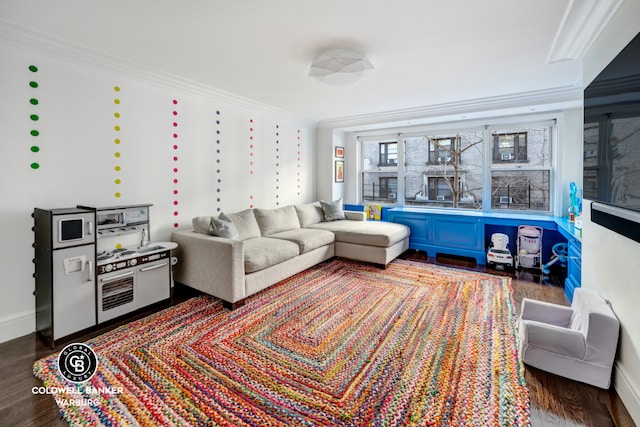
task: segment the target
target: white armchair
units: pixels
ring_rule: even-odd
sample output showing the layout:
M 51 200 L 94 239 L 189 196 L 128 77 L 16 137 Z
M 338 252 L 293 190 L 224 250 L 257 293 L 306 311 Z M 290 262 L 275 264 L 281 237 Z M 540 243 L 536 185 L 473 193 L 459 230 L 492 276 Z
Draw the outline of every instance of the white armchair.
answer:
M 567 378 L 590 384 L 602 388 L 609 388 L 611 383 L 611 373 L 616 352 L 619 332 L 619 322 L 609 304 L 595 292 L 576 287 L 571 307 L 562 306 L 525 298 L 522 303 L 522 310 L 519 323 L 519 355 L 522 361 L 529 365 Z

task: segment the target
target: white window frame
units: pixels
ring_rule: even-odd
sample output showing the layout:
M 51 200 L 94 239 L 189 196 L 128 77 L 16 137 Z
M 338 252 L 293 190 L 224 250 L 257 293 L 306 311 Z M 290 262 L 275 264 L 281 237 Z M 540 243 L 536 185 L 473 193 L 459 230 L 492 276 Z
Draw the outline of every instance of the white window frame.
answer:
M 362 145 L 364 141 L 397 139 L 397 193 L 394 205 L 405 205 L 405 190 L 404 186 L 405 176 L 405 149 L 404 138 L 409 137 L 424 136 L 431 134 L 453 133 L 483 129 L 483 144 L 482 148 L 484 161 L 483 174 L 482 207 L 481 211 L 490 212 L 497 211 L 491 207 L 491 179 L 493 170 L 504 170 L 504 165 L 499 164 L 494 165 L 492 146 L 493 142 L 492 133 L 507 128 L 512 129 L 523 128 L 550 127 L 550 145 L 548 154 L 550 158 L 546 167 L 531 167 L 526 163 L 516 163 L 513 170 L 524 171 L 528 170 L 535 171 L 547 170 L 549 174 L 549 211 L 541 211 L 514 209 L 500 209 L 499 212 L 515 212 L 523 214 L 529 213 L 553 216 L 559 201 L 559 190 L 555 183 L 557 167 L 558 137 L 557 118 L 552 114 L 545 114 L 541 117 L 495 118 L 490 120 L 491 124 L 467 121 L 399 129 L 397 133 L 392 134 L 373 131 L 353 133 L 358 144 L 360 176 L 364 170 L 362 151 Z M 359 203 L 366 203 L 363 198 L 361 187 L 358 182 L 357 194 Z M 429 209 L 429 206 L 420 207 L 416 206 L 417 209 Z M 531 142 L 527 140 L 527 150 Z

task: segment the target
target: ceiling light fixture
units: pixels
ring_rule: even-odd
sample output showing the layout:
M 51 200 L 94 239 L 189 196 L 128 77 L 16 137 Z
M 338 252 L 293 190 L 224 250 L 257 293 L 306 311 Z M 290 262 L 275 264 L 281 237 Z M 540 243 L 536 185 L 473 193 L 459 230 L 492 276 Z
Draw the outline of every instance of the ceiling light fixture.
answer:
M 314 77 L 327 84 L 340 85 L 353 83 L 369 75 L 374 68 L 371 62 L 361 53 L 348 49 L 334 49 L 322 53 L 312 64 L 310 69 L 309 76 Z

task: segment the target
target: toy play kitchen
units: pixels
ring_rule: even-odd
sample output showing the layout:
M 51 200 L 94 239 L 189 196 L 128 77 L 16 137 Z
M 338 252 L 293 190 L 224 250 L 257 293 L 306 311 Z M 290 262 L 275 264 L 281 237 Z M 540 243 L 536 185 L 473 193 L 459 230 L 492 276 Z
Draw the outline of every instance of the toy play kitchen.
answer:
M 156 303 L 169 300 L 171 284 L 171 251 L 177 245 L 172 242 L 150 242 L 149 204 L 139 205 L 106 207 L 102 208 L 84 206 L 62 209 L 34 209 L 36 302 L 36 331 L 52 347 L 60 339 Z

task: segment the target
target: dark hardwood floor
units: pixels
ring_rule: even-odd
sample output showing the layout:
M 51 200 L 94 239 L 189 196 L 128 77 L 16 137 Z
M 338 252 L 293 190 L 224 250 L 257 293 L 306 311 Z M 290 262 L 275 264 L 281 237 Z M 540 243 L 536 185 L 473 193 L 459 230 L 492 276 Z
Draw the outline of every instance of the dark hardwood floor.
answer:
M 531 398 L 531 417 L 533 426 L 558 426 L 628 427 L 636 426 L 614 389 L 605 390 L 569 380 L 526 366 L 525 375 Z M 32 375 L 32 365 L 37 360 L 62 349 L 68 343 L 62 343 L 51 349 L 33 334 L 25 336 L 0 344 L 0 426 L 66 426 L 53 399 L 49 396 L 32 393 L 32 387 L 42 386 L 42 382 Z M 524 297 L 568 305 L 562 286 L 562 270 L 545 279 L 530 271 L 500 271 L 486 269 L 488 273 L 512 276 L 515 303 L 519 306 Z M 485 272 L 484 267 L 476 267 L 474 263 L 460 258 L 428 258 L 425 253 L 409 250 L 401 258 Z M 112 324 L 73 339 L 73 342 L 87 340 L 134 319 L 143 317 L 161 308 L 161 306 L 140 313 L 124 321 Z M 176 286 L 171 304 L 176 304 L 192 297 L 194 293 L 183 287 Z

